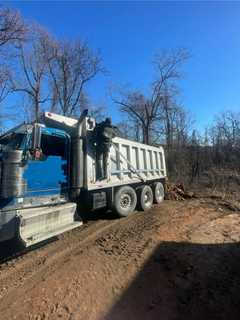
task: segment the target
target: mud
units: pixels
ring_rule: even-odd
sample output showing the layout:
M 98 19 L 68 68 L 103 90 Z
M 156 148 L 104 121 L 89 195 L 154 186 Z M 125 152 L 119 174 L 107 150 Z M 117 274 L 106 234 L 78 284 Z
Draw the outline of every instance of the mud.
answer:
M 217 200 L 199 198 L 182 202 L 166 201 L 159 206 L 146 213 L 137 213 L 127 218 L 117 219 L 110 215 L 102 215 L 77 229 L 24 253 L 12 251 L 11 244 L 0 247 L 0 319 L 67 319 L 71 320 L 90 319 L 202 319 L 240 319 L 240 250 L 239 246 L 240 236 L 240 211 Z

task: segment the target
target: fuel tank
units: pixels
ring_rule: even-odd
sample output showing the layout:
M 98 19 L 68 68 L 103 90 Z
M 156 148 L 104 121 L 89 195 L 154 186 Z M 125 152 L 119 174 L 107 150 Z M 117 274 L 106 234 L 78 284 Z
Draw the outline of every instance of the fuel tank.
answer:
M 23 194 L 25 187 L 25 182 L 23 177 L 24 167 L 22 160 L 23 150 L 10 150 L 4 152 L 2 156 L 1 173 L 1 198 L 8 198 L 21 196 Z

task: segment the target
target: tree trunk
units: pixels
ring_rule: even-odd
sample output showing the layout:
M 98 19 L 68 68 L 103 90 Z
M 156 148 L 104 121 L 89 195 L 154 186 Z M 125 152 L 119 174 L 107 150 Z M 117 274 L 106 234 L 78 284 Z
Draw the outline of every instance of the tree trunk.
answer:
M 35 121 L 38 122 L 39 120 L 39 102 L 37 98 L 34 100 L 34 104 L 35 116 Z
M 150 143 L 150 136 L 149 132 L 150 126 L 146 125 L 148 126 L 144 126 L 143 129 L 143 143 L 148 144 Z

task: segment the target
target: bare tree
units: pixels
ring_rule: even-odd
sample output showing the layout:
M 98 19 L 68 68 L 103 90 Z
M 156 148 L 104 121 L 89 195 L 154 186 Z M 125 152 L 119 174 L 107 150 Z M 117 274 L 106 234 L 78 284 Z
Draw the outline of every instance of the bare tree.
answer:
M 5 66 L 1 66 L 0 69 L 0 104 L 6 98 L 10 91 L 10 83 L 9 81 L 10 77 L 10 73 L 9 69 Z
M 7 8 L 0 7 L 0 55 L 1 59 L 0 66 L 0 103 L 6 98 L 10 91 L 10 68 L 8 64 L 9 60 L 10 52 L 13 53 L 9 46 L 14 47 L 16 43 L 25 39 L 26 31 L 26 26 L 21 16 L 17 11 L 11 10 Z
M 103 71 L 101 63 L 101 59 L 99 55 L 92 52 L 86 43 L 82 43 L 81 41 L 65 41 L 61 42 L 58 42 L 57 46 L 53 47 L 48 62 L 49 69 L 56 92 L 57 101 L 60 111 L 63 115 L 72 115 L 80 112 L 81 104 L 83 96 L 83 90 L 85 89 L 85 85 L 99 73 Z
M 21 16 L 18 11 L 12 10 L 8 8 L 0 8 L 0 47 L 7 45 L 5 44 L 20 42 L 18 41 L 23 41 L 25 38 L 26 30 L 26 26 Z
M 31 37 L 27 43 L 19 43 L 19 52 L 20 70 L 18 70 L 19 75 L 15 74 L 12 80 L 12 90 L 15 92 L 22 92 L 28 96 L 32 102 L 31 106 L 34 111 L 34 116 L 35 120 L 38 120 L 42 104 L 49 100 L 50 96 L 48 91 L 46 87 L 48 65 L 48 61 L 49 57 L 46 57 L 46 49 L 50 44 L 52 40 L 50 36 L 46 30 L 38 26 L 34 26 L 31 31 Z
M 147 109 L 148 101 L 146 97 L 139 91 L 134 91 L 130 92 L 121 92 L 119 98 L 112 96 L 113 101 L 120 106 L 120 111 L 128 116 L 130 126 L 135 127 L 137 132 L 136 138 L 138 141 L 141 140 L 147 143 L 149 142 L 150 125 L 149 120 L 147 116 L 148 114 Z M 139 132 L 139 126 L 142 132 Z
M 165 111 L 170 109 L 169 100 L 168 96 L 165 96 L 170 94 L 168 93 L 176 90 L 175 81 L 181 77 L 181 73 L 180 68 L 182 64 L 189 56 L 186 50 L 180 49 L 179 50 L 167 53 L 165 52 L 155 57 L 154 64 L 156 73 L 155 74 L 155 78 L 150 87 L 150 94 L 147 96 L 138 91 L 133 91 L 120 93 L 120 97 L 112 97 L 114 102 L 120 106 L 120 110 L 128 115 L 131 119 L 135 119 L 141 124 L 143 139 L 143 143 L 150 143 L 150 134 L 153 129 L 156 122 L 162 120 L 162 111 L 165 106 Z
M 240 113 L 231 111 L 227 111 L 220 114 L 216 117 L 213 125 L 210 130 L 210 134 L 211 142 L 214 151 L 213 160 L 216 166 L 227 167 L 234 167 L 239 168 L 240 146 Z
M 240 138 L 240 113 L 235 113 L 231 111 L 226 111 L 228 112 L 221 113 L 215 120 L 215 128 L 218 133 L 218 137 L 220 140 L 222 145 L 226 145 L 230 148 L 235 148 L 233 147 L 239 146 Z

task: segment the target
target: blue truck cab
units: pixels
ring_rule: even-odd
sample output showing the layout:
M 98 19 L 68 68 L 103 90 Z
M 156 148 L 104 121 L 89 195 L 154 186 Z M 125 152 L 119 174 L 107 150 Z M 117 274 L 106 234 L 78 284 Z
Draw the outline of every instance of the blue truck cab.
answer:
M 34 243 L 54 235 L 51 230 L 55 229 L 59 232 L 62 226 L 65 230 L 68 225 L 73 227 L 76 204 L 69 202 L 70 174 L 70 153 L 71 139 L 69 135 L 62 130 L 48 127 L 40 124 L 23 124 L 9 131 L 0 137 L 0 144 L 1 148 L 0 159 L 0 241 L 11 239 L 17 236 L 23 241 L 26 246 Z

